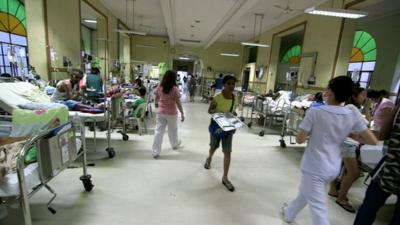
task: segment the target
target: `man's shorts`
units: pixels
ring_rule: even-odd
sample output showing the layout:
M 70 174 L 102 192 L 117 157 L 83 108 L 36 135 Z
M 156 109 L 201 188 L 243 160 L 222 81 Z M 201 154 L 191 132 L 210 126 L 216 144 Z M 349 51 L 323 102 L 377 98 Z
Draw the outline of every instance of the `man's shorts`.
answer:
M 219 148 L 220 142 L 222 142 L 222 151 L 228 153 L 232 151 L 232 141 L 234 132 L 232 131 L 230 131 L 224 138 L 220 139 L 215 138 L 210 132 L 210 147 L 211 149 L 215 149 Z
M 356 158 L 356 152 L 357 146 L 353 144 L 345 143 L 345 142 L 341 144 L 342 157 L 345 158 Z

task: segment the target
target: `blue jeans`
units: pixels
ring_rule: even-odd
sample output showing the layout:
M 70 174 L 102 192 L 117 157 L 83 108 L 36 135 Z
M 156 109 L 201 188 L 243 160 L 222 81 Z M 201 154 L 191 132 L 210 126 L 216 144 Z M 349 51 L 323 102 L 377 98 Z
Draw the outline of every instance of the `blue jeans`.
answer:
M 384 205 L 386 201 L 391 195 L 391 194 L 383 191 L 379 185 L 379 181 L 373 180 L 366 191 L 366 195 L 362 204 L 359 209 L 355 220 L 353 225 L 371 225 L 374 223 L 378 210 Z M 400 224 L 400 195 L 397 195 L 397 201 L 391 222 L 390 221 L 389 225 L 396 225 Z

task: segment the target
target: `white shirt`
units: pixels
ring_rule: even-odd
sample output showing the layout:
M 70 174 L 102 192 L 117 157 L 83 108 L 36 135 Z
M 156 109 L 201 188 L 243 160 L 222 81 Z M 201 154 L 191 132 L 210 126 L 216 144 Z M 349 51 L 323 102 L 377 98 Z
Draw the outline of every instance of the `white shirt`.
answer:
M 335 176 L 340 172 L 341 158 L 342 160 L 340 145 L 351 132 L 358 133 L 365 131 L 367 127 L 362 119 L 350 109 L 339 106 L 326 105 L 318 107 L 312 108 L 308 110 L 304 119 L 299 126 L 302 129 L 308 132 L 310 136 L 309 141 L 304 153 L 301 167 L 303 172 L 319 175 L 328 176 Z

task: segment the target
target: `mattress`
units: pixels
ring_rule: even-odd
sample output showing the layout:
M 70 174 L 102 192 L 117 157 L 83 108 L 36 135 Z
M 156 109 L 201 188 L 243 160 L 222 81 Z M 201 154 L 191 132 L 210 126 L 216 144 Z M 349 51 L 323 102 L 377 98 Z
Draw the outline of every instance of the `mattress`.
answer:
M 69 116 L 71 119 L 76 116 L 79 116 L 81 120 L 89 122 L 93 122 L 93 121 L 97 122 L 101 122 L 106 120 L 106 114 L 104 113 L 97 114 L 85 113 L 77 111 L 69 111 Z

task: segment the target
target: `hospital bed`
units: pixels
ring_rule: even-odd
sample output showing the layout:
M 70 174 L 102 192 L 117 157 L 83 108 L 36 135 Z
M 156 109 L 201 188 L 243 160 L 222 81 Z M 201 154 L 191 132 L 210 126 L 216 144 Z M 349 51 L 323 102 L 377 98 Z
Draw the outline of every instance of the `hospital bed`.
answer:
M 50 102 L 50 98 L 42 92 L 35 86 L 29 83 L 25 82 L 16 82 L 8 83 L 2 82 L 4 83 L 0 83 L 0 108 L 7 112 L 11 114 L 13 109 L 14 109 L 21 105 L 33 102 Z M 75 121 L 75 125 L 75 126 L 79 125 L 76 122 L 78 122 L 81 127 L 84 127 L 85 122 L 92 122 L 95 124 L 101 122 L 106 122 L 108 126 L 107 133 L 107 146 L 106 151 L 108 154 L 109 158 L 113 158 L 115 155 L 115 150 L 111 146 L 110 115 L 110 113 L 103 113 L 97 114 L 85 113 L 77 111 L 70 111 L 69 114 L 70 118 Z M 85 134 L 85 129 L 81 129 L 80 135 L 81 135 L 83 143 L 83 147 L 86 151 Z M 94 140 L 96 145 L 96 133 L 94 130 Z M 111 108 L 108 103 L 107 109 Z
M 9 173 L 4 178 L 3 183 L 0 183 L 0 214 L 7 217 L 7 206 L 18 203 L 22 210 L 24 225 L 32 225 L 31 213 L 30 210 L 29 199 L 42 188 L 46 189 L 53 195 L 47 204 L 48 209 L 53 215 L 57 211 L 51 205 L 57 195 L 56 193 L 48 184 L 52 179 L 64 170 L 80 157 L 82 157 L 83 174 L 80 178 L 86 191 L 90 192 L 94 186 L 92 185 L 91 176 L 87 173 L 86 162 L 86 153 L 85 149 L 78 151 L 81 147 L 81 143 L 76 138 L 72 123 L 68 122 L 55 128 L 49 129 L 39 133 L 28 140 L 24 143 L 22 148 L 18 153 L 16 160 L 16 173 Z M 33 147 L 36 151 L 36 160 L 28 164 L 25 157 Z

